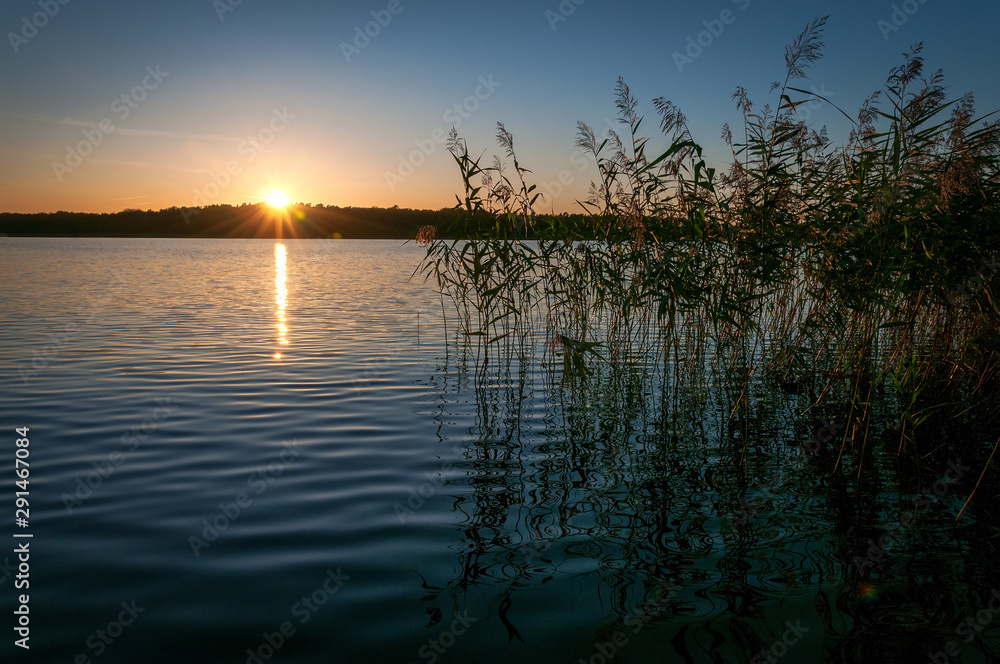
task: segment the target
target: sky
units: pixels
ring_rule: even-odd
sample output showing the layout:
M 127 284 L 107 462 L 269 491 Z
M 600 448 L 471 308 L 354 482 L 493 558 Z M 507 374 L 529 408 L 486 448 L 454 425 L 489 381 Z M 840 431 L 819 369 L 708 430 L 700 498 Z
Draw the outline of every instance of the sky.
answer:
M 998 77 L 1000 5 L 993 0 L 881 2 L 877 1 L 745 0 L 614 2 L 607 0 L 547 0 L 498 3 L 413 0 L 320 2 L 308 0 L 198 0 L 147 1 L 5 0 L 0 8 L 0 142 L 0 212 L 92 212 L 258 202 L 277 188 L 299 203 L 441 209 L 452 206 L 463 182 L 443 139 L 454 126 L 475 154 L 503 154 L 494 137 L 498 120 L 512 133 L 519 160 L 544 195 L 538 211 L 577 211 L 597 168 L 575 149 L 576 122 L 584 121 L 600 132 L 615 124 L 614 87 L 621 75 L 641 103 L 653 147 L 665 147 L 651 100 L 663 96 L 681 107 L 711 166 L 726 168 L 731 155 L 720 139 L 722 124 L 740 119 L 732 95 L 737 86 L 746 87 L 754 103 L 776 102 L 769 84 L 784 79 L 784 48 L 814 19 L 829 13 L 823 56 L 799 87 L 815 89 L 853 117 L 863 100 L 879 87 L 913 44 L 923 41 L 928 72 L 942 68 L 951 98 L 975 91 L 979 113 L 1000 109 Z M 850 123 L 827 103 L 801 107 L 814 127 L 828 126 L 834 143 L 846 143 Z

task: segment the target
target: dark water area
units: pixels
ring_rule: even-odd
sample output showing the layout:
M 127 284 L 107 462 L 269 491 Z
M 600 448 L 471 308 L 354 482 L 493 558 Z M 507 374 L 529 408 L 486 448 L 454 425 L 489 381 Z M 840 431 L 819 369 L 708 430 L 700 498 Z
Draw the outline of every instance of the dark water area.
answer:
M 932 418 L 920 433 L 917 454 L 903 452 L 889 396 L 876 393 L 866 443 L 852 446 L 843 435 L 854 414 L 836 390 L 816 408 L 813 394 L 760 377 L 748 384 L 728 382 L 718 369 L 675 385 L 657 361 L 607 361 L 583 384 L 565 382 L 545 355 L 524 366 L 479 368 L 480 350 L 443 320 L 441 300 L 430 285 L 409 279 L 424 250 L 398 241 L 65 239 L 3 238 L 0 242 L 0 443 L 5 516 L 0 552 L 1 662 L 567 662 L 883 662 L 1000 662 L 1000 481 L 988 460 L 999 433 L 994 419 Z M 17 427 L 30 427 L 29 525 L 15 523 Z M 21 593 L 30 594 L 30 652 L 14 646 Z M 30 541 L 30 589 L 17 589 L 17 552 Z

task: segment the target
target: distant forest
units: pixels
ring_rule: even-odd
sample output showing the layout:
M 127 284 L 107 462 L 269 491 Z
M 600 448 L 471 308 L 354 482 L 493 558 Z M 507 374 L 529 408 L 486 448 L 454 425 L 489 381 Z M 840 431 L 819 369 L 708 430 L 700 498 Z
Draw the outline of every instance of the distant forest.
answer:
M 432 210 L 418 210 L 398 208 L 362 208 L 301 204 L 292 205 L 285 211 L 275 211 L 264 203 L 236 205 L 216 205 L 199 208 L 170 208 L 157 211 L 128 209 L 115 213 L 78 213 L 61 211 L 53 213 L 0 213 L 0 234 L 22 236 L 161 237 L 262 238 L 283 238 L 408 239 L 414 237 L 421 226 L 438 226 L 453 221 L 457 214 L 454 209 Z M 277 219 L 281 219 L 281 228 L 279 236 Z

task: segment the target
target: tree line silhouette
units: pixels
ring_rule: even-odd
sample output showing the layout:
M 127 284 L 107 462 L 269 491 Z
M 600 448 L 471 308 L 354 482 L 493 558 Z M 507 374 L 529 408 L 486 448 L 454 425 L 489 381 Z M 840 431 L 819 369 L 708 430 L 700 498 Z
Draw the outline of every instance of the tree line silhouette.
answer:
M 174 207 L 158 210 L 127 209 L 114 213 L 85 213 L 61 211 L 52 213 L 0 213 L 0 234 L 13 236 L 171 237 L 252 238 L 287 238 L 408 239 L 414 237 L 421 226 L 438 225 L 451 220 L 456 212 L 450 208 L 435 210 L 406 209 L 395 206 L 388 208 L 371 208 L 327 206 L 322 204 L 295 204 L 284 210 L 275 210 L 263 203 L 245 205 L 215 205 L 203 207 Z

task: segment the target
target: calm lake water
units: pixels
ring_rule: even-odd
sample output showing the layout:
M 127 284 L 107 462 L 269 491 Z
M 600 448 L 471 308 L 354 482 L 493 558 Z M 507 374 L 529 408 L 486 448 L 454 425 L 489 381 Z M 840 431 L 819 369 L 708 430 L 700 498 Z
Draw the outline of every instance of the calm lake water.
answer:
M 453 343 L 455 328 L 442 325 L 440 300 L 430 286 L 409 278 L 424 250 L 396 241 L 290 241 L 0 238 L 0 416 L 7 517 L 0 573 L 3 662 L 567 662 L 1000 662 L 1000 526 L 996 474 L 989 471 L 959 522 L 954 520 L 978 480 L 998 432 L 974 421 L 935 430 L 924 441 L 919 466 L 899 458 L 890 419 L 874 423 L 862 477 L 837 463 L 844 413 L 834 404 L 804 414 L 810 398 L 754 384 L 749 409 L 731 417 L 724 385 L 703 384 L 663 396 L 634 366 L 597 372 L 587 390 L 563 386 L 540 361 L 521 372 L 475 372 L 476 349 Z M 16 562 L 14 533 L 30 533 L 30 654 L 14 646 Z M 15 427 L 30 427 L 30 525 L 14 524 Z

